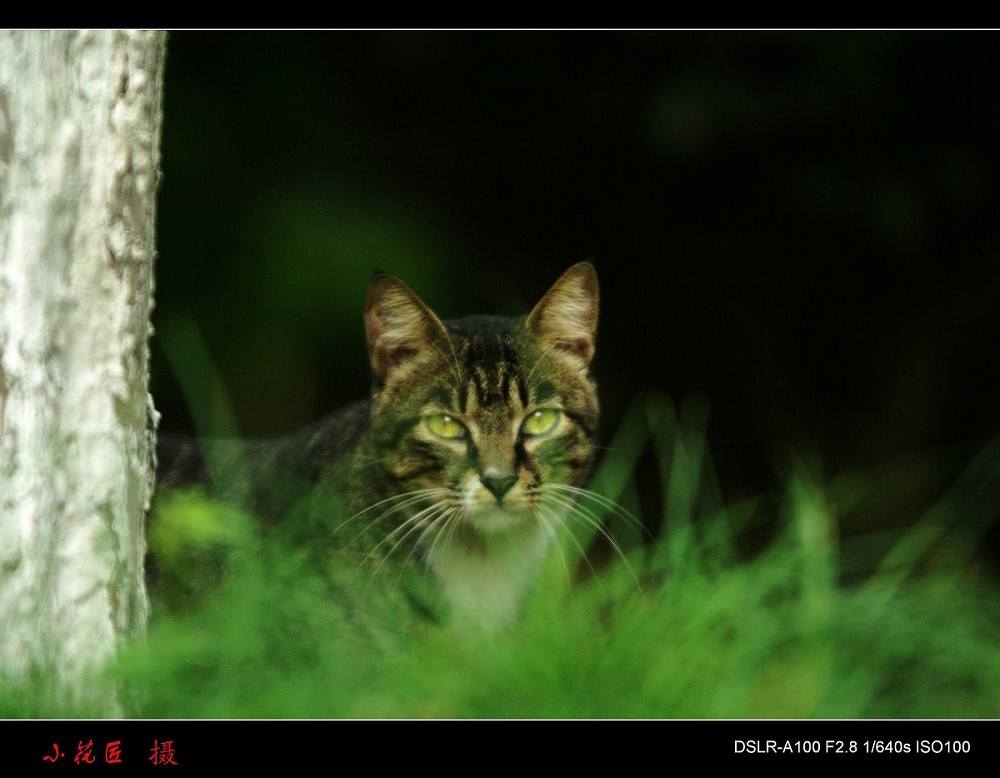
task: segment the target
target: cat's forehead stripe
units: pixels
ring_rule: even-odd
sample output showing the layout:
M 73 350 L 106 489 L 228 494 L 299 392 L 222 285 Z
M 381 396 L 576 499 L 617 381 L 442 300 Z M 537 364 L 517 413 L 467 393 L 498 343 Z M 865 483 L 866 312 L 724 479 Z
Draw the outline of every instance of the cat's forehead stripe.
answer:
M 472 366 L 470 380 L 468 384 L 469 390 L 475 397 L 479 407 L 501 405 L 514 407 L 527 405 L 528 395 L 526 384 L 517 364 L 506 359 L 490 364 L 477 364 Z
M 461 326 L 451 326 L 453 352 L 461 363 L 466 379 L 456 387 L 456 404 L 463 413 L 472 412 L 471 405 L 481 407 L 508 401 L 513 375 L 516 371 L 516 352 L 503 331 L 483 326 L 473 328 L 468 326 L 468 322 L 461 322 Z
M 448 343 L 440 353 L 447 358 L 448 365 L 438 376 L 447 387 L 447 398 L 441 397 L 443 404 L 468 417 L 474 417 L 486 410 L 507 406 L 511 413 L 518 413 L 532 405 L 564 404 L 568 399 L 556 386 L 549 366 L 519 340 L 520 330 L 492 316 L 445 322 L 449 334 Z

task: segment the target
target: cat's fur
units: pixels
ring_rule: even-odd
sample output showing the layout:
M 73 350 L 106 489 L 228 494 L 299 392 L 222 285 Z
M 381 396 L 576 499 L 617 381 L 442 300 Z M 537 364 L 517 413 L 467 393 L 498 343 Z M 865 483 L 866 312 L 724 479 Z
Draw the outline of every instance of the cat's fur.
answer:
M 390 556 L 421 560 L 437 584 L 451 620 L 492 630 L 511 621 L 562 521 L 591 470 L 598 413 L 596 387 L 588 369 L 594 352 L 598 310 L 598 284 L 592 265 L 581 262 L 564 273 L 527 316 L 515 319 L 481 316 L 443 322 L 400 280 L 378 272 L 370 282 L 364 316 L 373 380 L 371 398 L 337 412 L 303 433 L 277 444 L 251 443 L 244 449 L 255 510 L 274 519 L 290 509 L 302 488 L 344 501 L 348 518 L 331 519 L 329 542 L 339 545 L 361 537 L 378 539 L 362 558 L 371 563 Z M 174 440 L 160 445 L 160 484 L 173 486 L 207 478 L 204 445 L 197 451 Z M 221 444 L 213 456 L 225 463 Z

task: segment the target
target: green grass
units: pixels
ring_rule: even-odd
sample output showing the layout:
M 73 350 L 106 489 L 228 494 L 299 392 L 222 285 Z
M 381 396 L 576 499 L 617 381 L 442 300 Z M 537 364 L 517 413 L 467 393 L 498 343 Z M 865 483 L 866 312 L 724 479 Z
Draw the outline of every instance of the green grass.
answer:
M 146 644 L 126 652 L 119 671 L 129 690 L 129 715 L 140 717 L 592 717 L 781 718 L 1000 717 L 1000 588 L 972 563 L 969 551 L 1000 506 L 998 445 L 987 446 L 929 512 L 887 545 L 862 537 L 840 546 L 838 527 L 857 506 L 893 486 L 885 475 L 842 477 L 823 485 L 805 463 L 792 468 L 783 495 L 726 506 L 715 485 L 705 441 L 705 409 L 691 402 L 677 412 L 669 400 L 655 395 L 639 397 L 612 442 L 592 485 L 602 496 L 636 512 L 633 473 L 641 451 L 650 444 L 660 466 L 663 513 L 659 537 L 645 540 L 631 530 L 622 509 L 604 517 L 621 553 L 587 555 L 594 529 L 573 526 L 549 561 L 518 625 L 491 639 L 415 621 L 391 574 L 373 582 L 352 568 L 333 586 L 308 553 L 277 536 L 260 537 L 251 518 L 192 493 L 161 502 L 156 522 L 168 529 L 150 540 L 181 581 L 193 558 L 225 559 L 186 606 L 155 618 Z M 742 534 L 764 523 L 778 527 L 773 541 L 752 553 L 740 552 Z M 868 560 L 859 574 L 855 557 Z

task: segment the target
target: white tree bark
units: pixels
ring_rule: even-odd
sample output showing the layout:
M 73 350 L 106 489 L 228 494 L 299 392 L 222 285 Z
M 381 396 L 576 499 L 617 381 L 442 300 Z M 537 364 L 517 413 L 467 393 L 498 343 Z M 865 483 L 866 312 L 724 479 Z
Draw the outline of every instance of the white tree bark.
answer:
M 144 520 L 153 485 L 152 451 L 157 416 L 148 393 L 148 343 L 153 286 L 155 198 L 158 180 L 165 33 L 152 32 L 0 31 L 0 685 L 31 684 L 40 708 L 54 715 L 76 712 L 112 716 L 121 714 L 117 695 L 98 678 L 124 638 L 144 633 L 148 608 L 144 582 Z

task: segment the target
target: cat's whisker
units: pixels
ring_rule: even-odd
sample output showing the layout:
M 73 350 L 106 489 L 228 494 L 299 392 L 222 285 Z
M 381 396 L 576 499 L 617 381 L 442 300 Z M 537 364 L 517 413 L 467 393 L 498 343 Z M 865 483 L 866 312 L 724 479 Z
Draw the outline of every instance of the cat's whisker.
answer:
M 392 546 L 385 554 L 379 556 L 378 560 L 375 564 L 369 577 L 369 582 L 373 581 L 378 575 L 386 563 L 406 540 L 411 535 L 423 526 L 423 521 L 419 520 L 415 522 L 411 520 L 402 525 L 399 529 L 409 525 L 409 529 Z M 373 555 L 375 548 L 362 562 L 360 566 L 363 567 L 367 559 Z M 383 546 L 388 537 L 378 544 L 378 546 Z
M 562 507 L 567 511 L 566 515 L 578 517 L 604 537 L 617 555 L 622 561 L 638 587 L 640 583 L 634 570 L 620 546 L 606 529 L 594 513 L 565 496 L 550 493 L 547 495 L 549 500 Z
M 435 530 L 435 537 L 426 555 L 426 559 L 429 560 L 433 559 L 435 549 L 441 538 L 446 535 L 449 539 L 461 520 L 461 512 L 459 508 L 452 506 L 444 513 L 443 517 L 439 517 L 429 526 L 417 541 L 418 546 L 424 536 L 431 530 Z M 435 525 L 440 522 L 444 523 L 439 529 Z M 448 541 L 446 539 L 445 547 Z
M 385 544 L 391 543 L 392 545 L 388 552 L 380 559 L 375 571 L 374 576 L 386 558 L 390 557 L 413 532 L 421 528 L 426 520 L 428 514 L 432 515 L 436 512 L 449 507 L 438 502 L 426 507 L 406 520 L 390 532 L 362 559 L 361 566 L 365 565 Z M 394 539 L 402 533 L 398 540 Z
M 568 492 L 580 499 L 587 499 L 592 500 L 606 510 L 642 532 L 652 540 L 653 537 L 638 518 L 617 503 L 594 491 L 587 489 L 566 484 L 559 484 L 554 483 L 545 485 L 545 489 Z
M 388 497 L 373 504 L 349 517 L 331 531 L 333 535 L 349 524 L 384 505 L 397 501 L 403 501 L 399 504 L 378 515 L 379 520 L 426 498 L 448 493 L 450 489 L 438 487 L 412 491 Z
M 614 446 L 603 446 L 595 444 L 591 444 L 594 451 L 599 451 L 620 453 L 624 453 L 626 450 L 620 447 Z
M 538 511 L 535 515 L 544 533 L 549 540 L 551 544 L 555 546 L 558 554 L 568 582 L 572 582 L 572 578 L 565 555 L 558 541 L 558 536 L 556 527 L 561 523 L 559 519 L 551 510 L 544 506 L 538 505 Z M 548 519 L 551 524 L 547 523 L 546 518 L 546 514 Z M 581 555 L 584 556 L 581 548 Z
M 409 564 L 417 550 L 421 547 L 429 533 L 434 532 L 435 538 L 425 556 L 425 561 L 429 562 L 432 557 L 434 548 L 441 536 L 447 529 L 450 522 L 454 519 L 456 527 L 459 522 L 459 515 L 460 511 L 458 507 L 445 505 L 442 510 L 436 513 L 424 522 L 425 525 L 417 538 L 413 543 L 407 556 L 403 563 L 404 567 Z M 398 579 L 403 575 L 403 568 L 400 568 Z M 390 554 L 401 544 L 405 537 L 393 549 Z
M 448 547 L 454 535 L 456 530 L 461 524 L 464 517 L 464 511 L 458 509 L 445 538 L 445 547 Z
M 423 514 L 430 512 L 432 524 L 435 519 L 435 512 L 443 510 L 441 504 L 436 504 L 425 509 L 406 521 L 390 533 L 371 550 L 358 566 L 363 568 L 369 559 L 387 542 L 391 541 L 392 537 L 408 527 L 406 531 L 392 546 L 385 554 L 381 555 L 368 577 L 368 584 L 372 583 L 379 574 L 386 562 L 407 539 L 412 534 L 423 526 L 427 520 Z M 402 568 L 397 577 L 397 584 L 402 575 Z M 407 556 L 407 563 L 411 557 Z M 444 507 L 445 512 L 448 507 Z
M 449 489 L 441 488 L 430 488 L 426 489 L 416 490 L 395 495 L 382 499 L 353 515 L 348 521 L 356 519 L 388 503 L 398 500 L 404 500 L 408 498 L 417 498 L 439 493 L 447 492 Z
M 590 560 L 586 551 L 580 543 L 573 532 L 572 527 L 555 518 L 555 512 L 550 507 L 548 510 L 559 523 L 565 526 L 567 534 L 580 553 L 580 557 L 584 561 L 594 577 L 597 578 L 597 572 Z M 564 509 L 562 513 L 563 517 L 569 515 L 571 506 L 567 506 L 554 500 L 552 501 Z M 567 568 L 567 574 L 569 577 L 569 572 Z M 560 555 L 562 551 L 560 547 Z
M 429 534 L 436 531 L 438 522 L 447 522 L 447 518 L 454 510 L 454 506 L 439 506 L 441 508 L 423 521 L 421 531 L 415 540 L 411 545 L 409 552 L 404 561 L 404 565 L 408 565 L 418 549 L 421 548 Z
M 377 573 L 385 559 L 388 558 L 398 545 L 394 538 L 401 533 L 405 533 L 400 540 L 400 543 L 415 528 L 419 527 L 423 511 L 405 521 L 398 527 L 389 533 L 370 550 L 361 561 L 359 567 L 363 568 L 369 561 L 377 557 L 378 560 L 372 575 L 373 578 Z M 392 544 L 387 554 L 379 556 L 378 551 L 387 544 Z

